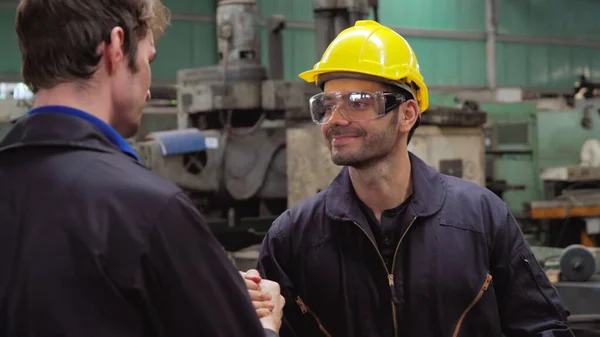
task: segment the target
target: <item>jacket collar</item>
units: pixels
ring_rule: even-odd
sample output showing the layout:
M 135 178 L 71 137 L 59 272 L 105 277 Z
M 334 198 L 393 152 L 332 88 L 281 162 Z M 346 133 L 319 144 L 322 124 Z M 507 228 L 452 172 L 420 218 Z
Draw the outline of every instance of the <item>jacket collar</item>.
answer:
M 110 126 L 91 115 L 79 110 L 62 107 L 58 110 L 54 107 L 45 107 L 39 110 L 33 110 L 25 117 L 18 121 L 0 143 L 0 152 L 7 150 L 28 147 L 53 146 L 83 148 L 103 152 L 124 153 L 139 163 L 139 158 L 123 138 L 114 131 Z
M 444 203 L 446 192 L 445 184 L 441 174 L 410 152 L 409 153 L 413 183 L 413 195 L 410 205 L 416 216 L 423 217 L 432 215 L 438 212 Z M 363 223 L 365 218 L 360 209 L 359 202 L 353 188 L 347 167 L 343 167 L 341 171 L 328 188 L 325 193 L 325 204 L 326 214 L 333 219 L 353 221 Z

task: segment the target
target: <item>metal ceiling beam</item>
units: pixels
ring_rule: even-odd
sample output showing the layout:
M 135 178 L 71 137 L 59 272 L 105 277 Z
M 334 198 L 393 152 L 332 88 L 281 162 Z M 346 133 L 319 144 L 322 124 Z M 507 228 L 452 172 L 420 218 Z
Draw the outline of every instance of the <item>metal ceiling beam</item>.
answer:
M 540 37 L 522 36 L 502 34 L 498 34 L 496 38 L 497 41 L 518 43 L 531 44 L 544 44 L 549 45 L 570 46 L 600 48 L 600 41 L 571 40 L 546 37 Z
M 419 37 L 428 38 L 447 39 L 470 40 L 477 40 L 481 41 L 486 39 L 486 34 L 478 32 L 455 31 L 437 30 L 423 29 L 419 29 L 399 27 L 390 27 L 399 34 L 405 37 Z
M 202 22 L 207 23 L 215 23 L 217 18 L 213 15 L 207 15 L 194 13 L 172 12 L 171 15 L 171 19 L 176 21 L 180 21 L 200 23 Z
M 14 75 L 0 74 L 0 83 L 4 82 L 5 83 L 14 83 L 21 82 L 23 81 L 22 77 L 18 75 Z
M 16 8 L 18 5 L 19 1 L 17 0 L 0 0 L 0 9 L 9 9 Z
M 542 87 L 524 87 L 520 88 L 525 92 L 530 92 L 550 94 L 573 94 L 573 87 L 558 87 L 554 88 Z M 455 85 L 436 85 L 428 85 L 428 88 L 432 91 L 444 92 L 448 91 L 450 92 L 458 90 L 485 90 L 488 88 L 481 86 Z M 172 90 L 176 87 L 176 83 L 175 79 L 163 78 L 153 78 L 151 86 L 151 91 L 156 90 L 164 91 Z M 6 75 L 0 74 L 0 83 L 5 82 L 13 83 L 16 82 L 22 82 L 22 78 L 20 76 L 12 75 Z
M 422 29 L 402 27 L 392 27 L 396 32 L 406 37 L 416 37 L 465 40 L 473 40 L 486 41 L 489 32 L 448 31 L 444 30 Z M 509 42 L 533 44 L 545 44 L 567 46 L 574 46 L 600 48 L 600 40 L 596 41 L 566 39 L 547 37 L 525 36 L 502 34 L 495 33 L 496 42 Z M 286 21 L 286 27 L 306 29 L 314 29 L 314 23 L 310 21 Z M 491 4 L 490 11 L 496 6 Z M 261 20 L 261 24 L 264 24 L 264 20 Z M 493 17 L 496 14 L 492 13 Z

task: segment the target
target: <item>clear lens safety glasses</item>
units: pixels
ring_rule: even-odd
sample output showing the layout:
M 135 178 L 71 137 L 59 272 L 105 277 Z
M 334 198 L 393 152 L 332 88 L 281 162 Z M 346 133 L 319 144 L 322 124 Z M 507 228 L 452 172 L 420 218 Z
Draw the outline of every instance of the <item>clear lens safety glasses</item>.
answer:
M 376 119 L 385 115 L 406 101 L 407 99 L 404 94 L 395 93 L 352 91 L 329 91 L 317 94 L 310 98 L 309 103 L 312 120 L 317 124 L 326 124 L 331 120 L 334 111 L 337 111 L 342 117 L 348 121 L 366 121 Z

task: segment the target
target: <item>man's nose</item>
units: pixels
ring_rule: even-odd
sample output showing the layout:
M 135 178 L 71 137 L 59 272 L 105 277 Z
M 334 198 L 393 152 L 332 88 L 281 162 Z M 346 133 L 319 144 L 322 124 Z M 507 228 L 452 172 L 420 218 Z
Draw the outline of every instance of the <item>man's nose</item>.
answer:
M 149 89 L 148 89 L 146 93 L 145 100 L 147 103 L 151 98 L 151 93 Z
M 329 121 L 327 122 L 330 124 L 342 124 L 346 125 L 350 123 L 346 118 L 342 115 L 340 106 L 338 106 L 331 112 L 331 116 Z

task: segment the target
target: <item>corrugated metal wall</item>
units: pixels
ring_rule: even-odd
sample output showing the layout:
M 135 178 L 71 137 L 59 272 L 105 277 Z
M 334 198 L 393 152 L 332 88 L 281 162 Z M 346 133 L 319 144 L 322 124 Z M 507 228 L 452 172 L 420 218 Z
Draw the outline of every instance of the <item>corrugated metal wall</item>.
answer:
M 217 63 L 216 38 L 216 30 L 214 20 L 216 9 L 216 0 L 163 0 L 164 4 L 173 12 L 174 19 L 166 34 L 159 42 L 157 47 L 158 53 L 157 58 L 153 64 L 153 76 L 159 79 L 174 81 L 177 69 L 211 65 Z
M 454 85 L 484 87 L 486 82 L 485 42 L 484 38 L 485 26 L 485 0 L 446 0 L 442 1 L 428 0 L 406 2 L 402 1 L 385 0 L 380 2 L 380 23 L 394 27 L 407 39 L 417 54 L 422 72 L 429 85 L 448 86 Z M 455 34 L 455 38 L 422 37 L 418 32 L 411 34 L 408 30 L 405 34 L 402 28 L 407 28 L 415 30 L 434 30 L 440 35 L 445 32 L 454 33 L 462 33 L 465 35 Z M 412 12 L 420 15 L 408 15 Z
M 571 88 L 578 75 L 586 70 L 592 78 L 600 79 L 600 40 L 596 32 L 600 31 L 600 21 L 596 19 L 600 11 L 600 2 L 584 0 L 500 0 L 497 6 L 497 17 L 496 74 L 498 86 Z M 486 85 L 486 48 L 485 35 L 486 29 L 485 0 L 423 0 L 407 2 L 394 0 L 380 0 L 380 22 L 395 28 L 406 37 L 417 53 L 422 71 L 428 83 L 434 86 L 454 86 L 481 87 Z M 288 28 L 286 39 L 286 78 L 291 79 L 315 62 L 313 30 L 304 28 Z M 309 1 L 260 0 L 261 17 L 267 17 L 273 14 L 283 14 L 291 20 L 312 21 L 312 14 Z
M 498 86 L 570 88 L 579 74 L 586 71 L 594 78 L 600 78 L 600 40 L 597 36 L 600 26 L 597 16 L 600 12 L 600 2 L 591 0 L 498 0 L 497 12 L 496 78 Z M 426 80 L 432 86 L 482 87 L 486 85 L 486 12 L 484 0 L 422 0 L 416 1 L 380 0 L 380 22 L 395 28 L 406 37 L 416 51 Z M 156 81 L 170 82 L 174 79 L 177 69 L 216 64 L 216 51 L 214 17 L 216 0 L 165 0 L 166 5 L 174 12 L 173 24 L 159 44 L 159 56 L 153 68 Z M 258 0 L 261 17 L 266 18 L 274 14 L 283 14 L 289 22 L 284 34 L 285 79 L 297 79 L 297 74 L 313 65 L 316 60 L 314 32 L 312 25 L 312 0 Z M 4 6 L 0 11 L 0 75 L 19 75 L 19 55 L 14 35 L 14 7 Z M 263 27 L 263 64 L 266 64 L 266 31 Z
M 600 2 L 592 0 L 503 0 L 499 9 L 499 17 L 498 34 L 508 35 L 505 40 L 509 40 L 511 36 L 530 37 L 545 37 L 549 39 L 539 39 L 537 44 L 527 40 L 520 42 L 499 41 L 497 48 L 497 70 L 498 82 L 506 86 L 555 87 L 571 86 L 575 77 L 585 71 L 595 79 L 600 78 L 600 38 L 598 34 L 600 30 L 600 21 L 597 17 L 600 13 Z
M 0 77 L 7 78 L 17 77 L 20 70 L 20 55 L 14 29 L 15 13 L 15 7 L 6 5 L 5 7 L 0 7 Z

